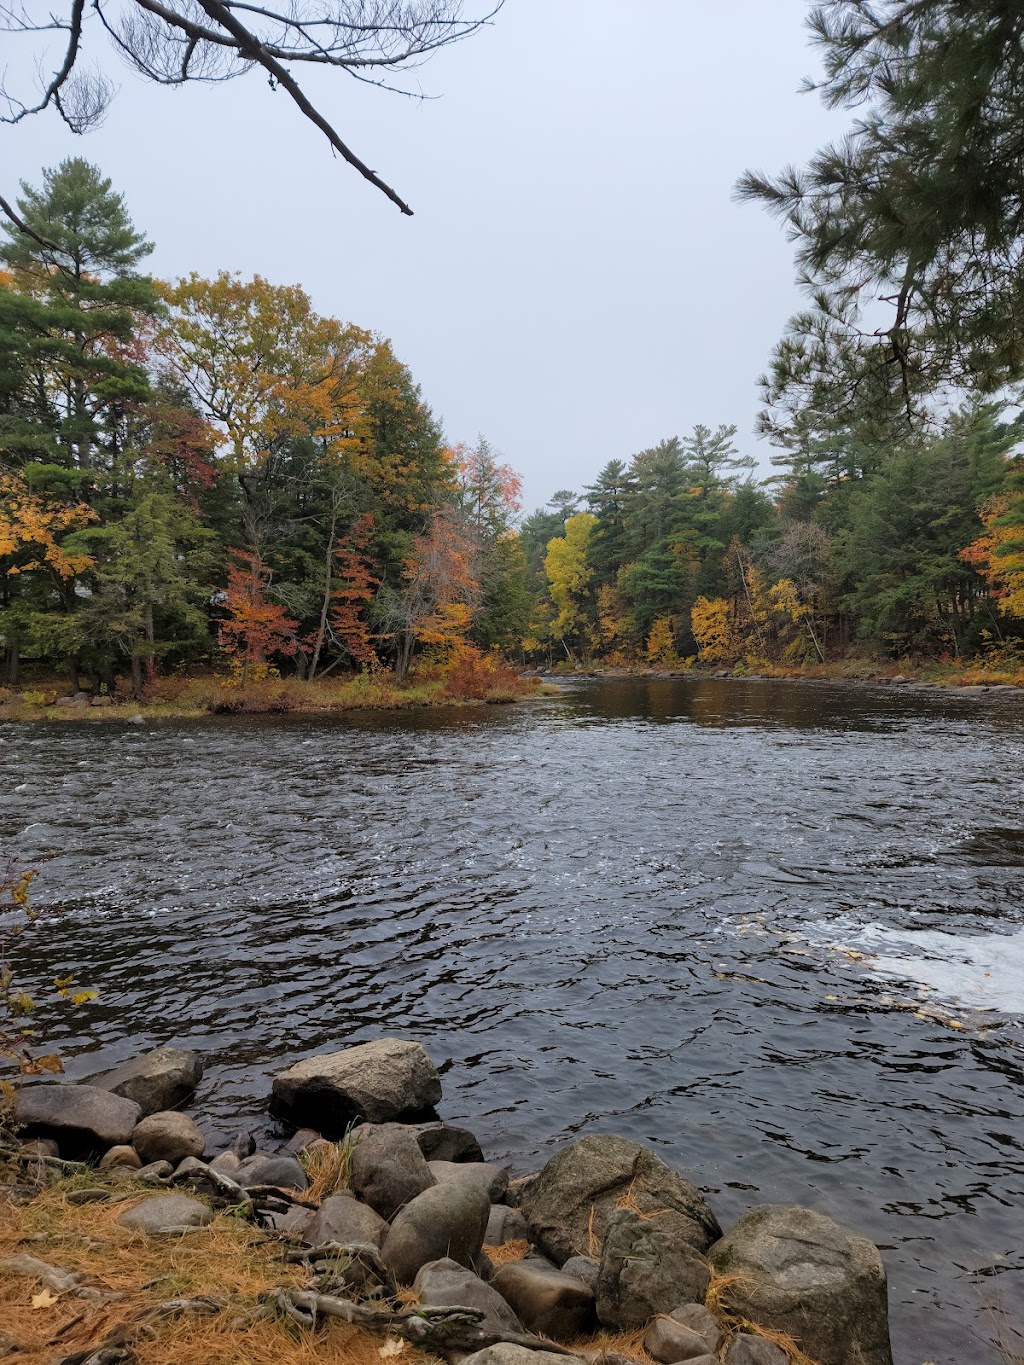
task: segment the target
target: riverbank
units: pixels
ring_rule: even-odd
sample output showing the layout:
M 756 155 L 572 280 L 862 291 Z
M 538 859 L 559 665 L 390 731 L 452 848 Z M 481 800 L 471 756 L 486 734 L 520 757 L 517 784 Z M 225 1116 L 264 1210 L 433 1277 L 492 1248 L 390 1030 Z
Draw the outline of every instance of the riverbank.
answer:
M 183 1111 L 203 1078 L 197 1053 L 159 1048 L 81 1084 L 25 1084 L 16 1093 L 0 1165 L 0 1275 L 4 1346 L 30 1365 L 238 1365 L 374 1365 L 390 1356 L 467 1361 L 479 1365 L 891 1365 L 885 1271 L 875 1246 L 809 1207 L 771 1205 L 750 1209 L 725 1233 L 701 1190 L 649 1148 L 624 1137 L 594 1134 L 563 1146 L 539 1171 L 516 1177 L 485 1157 L 473 1133 L 438 1120 L 441 1077 L 419 1042 L 384 1039 L 295 1063 L 273 1077 L 269 1104 L 291 1139 L 260 1153 L 246 1134 L 213 1156 L 201 1127 Z M 800 1284 L 794 1300 L 792 1262 L 798 1253 Z
M 295 679 L 270 679 L 243 688 L 218 677 L 158 680 L 142 700 L 119 694 L 61 693 L 55 683 L 40 683 L 21 689 L 0 689 L 0 721 L 88 721 L 119 720 L 137 723 L 149 719 L 192 719 L 213 715 L 266 714 L 302 714 L 321 715 L 363 711 L 398 711 L 410 709 L 509 704 L 538 697 L 557 695 L 559 688 L 554 682 L 521 676 L 504 667 L 499 671 L 484 670 L 471 677 L 433 676 L 398 685 L 391 674 L 364 675 L 306 683 Z

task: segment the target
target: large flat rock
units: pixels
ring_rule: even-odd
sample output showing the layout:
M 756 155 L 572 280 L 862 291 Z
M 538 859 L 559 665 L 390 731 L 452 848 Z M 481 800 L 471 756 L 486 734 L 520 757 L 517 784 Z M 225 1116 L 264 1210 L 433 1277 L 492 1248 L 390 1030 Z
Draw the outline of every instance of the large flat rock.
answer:
M 350 1124 L 360 1121 L 377 1124 L 402 1119 L 415 1119 L 431 1113 L 442 1096 L 439 1074 L 421 1044 L 409 1040 L 384 1039 L 298 1062 L 273 1078 L 272 1107 L 275 1113 L 298 1126 L 308 1126 L 330 1136 L 339 1136 Z
M 129 1144 L 142 1112 L 136 1103 L 90 1085 L 58 1084 L 37 1084 L 20 1088 L 15 1102 L 14 1121 L 23 1137 L 42 1137 L 57 1140 L 62 1156 L 73 1159 L 97 1156 L 114 1146 Z

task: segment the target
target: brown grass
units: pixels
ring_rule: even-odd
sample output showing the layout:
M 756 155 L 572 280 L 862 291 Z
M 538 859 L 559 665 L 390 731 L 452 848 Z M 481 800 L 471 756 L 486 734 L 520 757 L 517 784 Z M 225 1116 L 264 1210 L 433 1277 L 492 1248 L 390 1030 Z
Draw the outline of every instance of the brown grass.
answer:
M 352 1140 L 347 1136 L 339 1143 L 319 1142 L 299 1155 L 299 1161 L 305 1172 L 309 1183 L 307 1189 L 302 1196 L 304 1200 L 318 1204 L 331 1195 L 349 1188 L 351 1179 Z
M 529 1243 L 525 1240 L 507 1242 L 503 1244 L 494 1246 L 484 1246 L 484 1251 L 491 1263 L 495 1267 L 524 1259 L 529 1254 Z

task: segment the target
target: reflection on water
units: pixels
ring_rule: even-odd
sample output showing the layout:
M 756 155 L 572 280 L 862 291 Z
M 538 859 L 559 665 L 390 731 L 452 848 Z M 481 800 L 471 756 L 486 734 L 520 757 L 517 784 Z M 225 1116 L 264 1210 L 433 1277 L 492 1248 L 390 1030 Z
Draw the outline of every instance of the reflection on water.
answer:
M 1024 1056 L 1019 1018 L 959 1011 L 960 1031 L 914 1010 L 923 962 L 1006 960 L 1024 931 L 1019 808 L 1024 722 L 1019 702 L 792 684 L 610 680 L 574 685 L 561 697 L 520 707 L 344 718 L 241 718 L 198 723 L 0 728 L 0 765 L 7 776 L 0 839 L 43 867 L 38 897 L 67 905 L 70 917 L 35 934 L 29 971 L 74 971 L 102 996 L 55 1031 L 76 1078 L 156 1043 L 192 1044 L 209 1058 L 198 1110 L 207 1126 L 227 1134 L 241 1113 L 263 1126 L 269 1072 L 297 1056 L 389 1032 L 421 1038 L 446 1070 L 444 1114 L 475 1128 L 488 1151 L 526 1170 L 580 1131 L 618 1131 L 653 1144 L 705 1186 L 723 1223 L 763 1200 L 809 1202 L 879 1241 L 889 1267 L 897 1359 L 905 1365 L 997 1362 L 989 1338 L 1021 1327 L 1024 1211 Z M 854 943 L 890 958 L 885 975 L 829 945 Z

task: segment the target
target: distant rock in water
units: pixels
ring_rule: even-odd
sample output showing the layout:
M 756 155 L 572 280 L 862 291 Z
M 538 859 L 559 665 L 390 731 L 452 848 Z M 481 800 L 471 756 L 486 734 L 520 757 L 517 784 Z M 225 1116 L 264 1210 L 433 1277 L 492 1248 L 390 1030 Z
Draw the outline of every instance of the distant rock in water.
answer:
M 338 1136 L 352 1123 L 360 1120 L 378 1124 L 403 1118 L 416 1119 L 431 1114 L 442 1095 L 439 1074 L 421 1044 L 406 1040 L 384 1039 L 301 1061 L 274 1077 L 271 1102 L 274 1112 L 298 1126 L 307 1125 L 328 1136 Z
M 197 1052 L 167 1047 L 145 1053 L 89 1080 L 89 1084 L 121 1096 L 138 1104 L 144 1117 L 162 1111 L 176 1109 L 193 1095 L 203 1075 L 202 1060 Z

